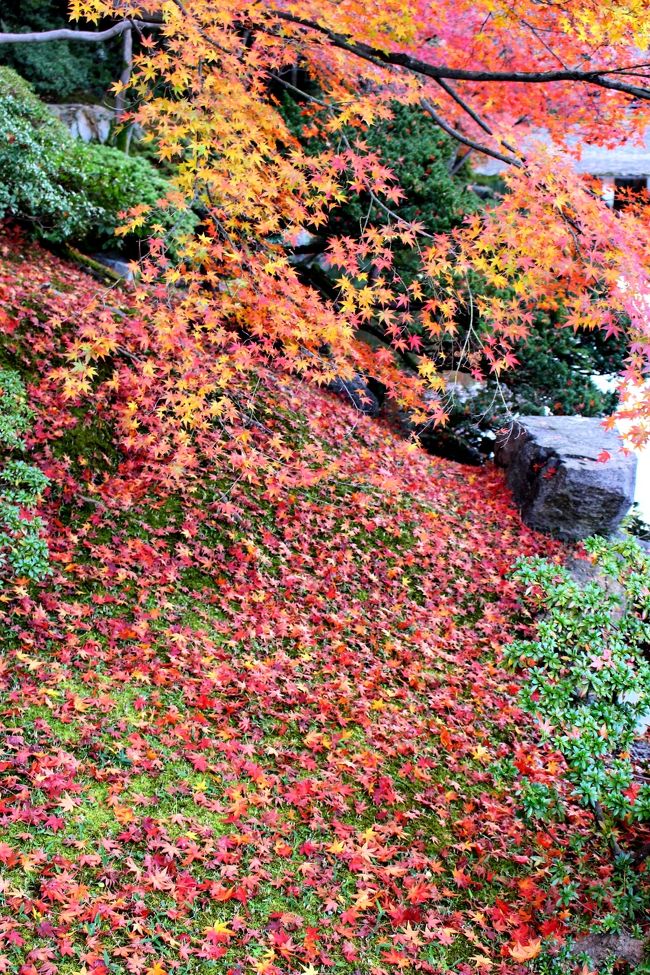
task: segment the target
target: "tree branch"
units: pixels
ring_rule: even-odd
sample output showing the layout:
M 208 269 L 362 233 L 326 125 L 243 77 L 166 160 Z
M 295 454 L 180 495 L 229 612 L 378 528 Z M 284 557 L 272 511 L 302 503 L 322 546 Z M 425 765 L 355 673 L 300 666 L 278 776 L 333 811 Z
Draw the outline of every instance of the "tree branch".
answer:
M 118 118 L 123 114 L 126 106 L 126 102 L 124 89 L 128 86 L 131 78 L 133 63 L 133 39 L 132 30 L 125 30 L 123 34 L 123 49 L 122 53 L 123 63 L 123 69 L 120 76 L 119 82 L 122 87 L 118 93 L 115 100 L 115 112 Z
M 487 135 L 493 136 L 493 131 L 491 128 L 459 94 L 448 82 L 441 78 L 436 80 L 439 85 L 476 123 Z
M 533 84 L 545 84 L 561 81 L 579 82 L 618 91 L 645 100 L 650 100 L 650 89 L 609 79 L 607 75 L 620 73 L 620 69 L 604 68 L 587 71 L 564 69 L 549 71 L 497 71 L 454 68 L 444 65 L 433 65 L 403 52 L 388 52 L 354 40 L 320 24 L 283 11 L 274 11 L 273 16 L 280 20 L 308 29 L 327 37 L 334 47 L 344 50 L 372 63 L 404 68 L 416 74 L 431 78 L 437 81 L 441 79 L 483 82 L 509 82 Z
M 109 40 L 135 27 L 140 30 L 145 29 L 161 30 L 164 25 L 158 22 L 126 19 L 102 31 L 79 31 L 68 28 L 64 28 L 38 32 L 4 33 L 0 32 L 0 44 L 13 43 L 42 43 L 63 40 L 91 42 L 95 43 Z
M 520 169 L 523 168 L 523 162 L 515 156 L 508 156 L 496 150 L 475 141 L 471 139 L 447 123 L 435 110 L 430 102 L 426 99 L 422 99 L 421 104 L 424 110 L 430 115 L 434 122 L 455 140 L 473 149 L 492 157 L 509 165 L 513 165 Z
M 436 79 L 439 85 L 475 122 L 487 135 L 494 136 L 493 130 L 489 125 L 456 90 L 453 86 L 443 79 Z M 507 142 L 503 140 L 499 139 L 500 144 L 511 153 L 516 156 L 518 153 L 517 149 Z
M 194 16 L 186 7 L 182 0 L 171 0 L 187 20 L 191 20 L 198 34 L 212 46 L 226 55 L 228 52 L 198 24 Z

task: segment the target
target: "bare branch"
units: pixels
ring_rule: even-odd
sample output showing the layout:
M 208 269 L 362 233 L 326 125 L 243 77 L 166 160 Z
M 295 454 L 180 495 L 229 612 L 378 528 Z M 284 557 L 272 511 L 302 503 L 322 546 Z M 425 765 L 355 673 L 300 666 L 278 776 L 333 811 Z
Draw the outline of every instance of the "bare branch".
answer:
M 473 149 L 492 157 L 509 165 L 513 165 L 519 168 L 523 168 L 523 162 L 515 156 L 508 156 L 488 146 L 478 143 L 451 126 L 437 113 L 430 102 L 426 99 L 422 99 L 421 104 L 424 110 L 430 115 L 434 122 L 455 140 Z
M 437 82 L 443 89 L 475 122 L 487 135 L 494 136 L 493 131 L 489 125 L 456 90 L 453 86 L 443 79 L 437 79 Z M 503 140 L 499 139 L 500 144 L 511 153 L 514 155 L 518 154 L 517 149 L 507 142 Z
M 123 35 L 123 69 L 119 81 L 122 87 L 118 93 L 115 100 L 115 112 L 119 119 L 125 109 L 126 102 L 124 89 L 127 87 L 130 81 L 133 67 L 133 37 L 132 30 L 126 30 Z
M 109 40 L 122 34 L 126 31 L 130 31 L 134 27 L 140 30 L 147 29 L 160 30 L 165 25 L 161 23 L 139 20 L 126 19 L 102 31 L 80 31 L 68 28 L 64 28 L 38 32 L 0 33 L 0 44 L 13 43 L 43 43 L 64 40 L 96 43 Z
M 441 78 L 436 80 L 439 85 L 476 123 L 488 135 L 493 136 L 493 130 L 458 93 L 448 82 Z

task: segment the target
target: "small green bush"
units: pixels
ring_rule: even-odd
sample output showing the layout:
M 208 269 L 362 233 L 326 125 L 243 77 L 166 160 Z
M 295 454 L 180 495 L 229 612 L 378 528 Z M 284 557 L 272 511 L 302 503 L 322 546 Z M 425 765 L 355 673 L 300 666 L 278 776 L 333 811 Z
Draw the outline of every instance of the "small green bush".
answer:
M 29 428 L 33 415 L 28 405 L 25 388 L 18 374 L 12 370 L 0 369 L 0 454 L 9 450 L 20 449 L 23 445 L 22 436 Z
M 153 208 L 137 236 L 143 238 L 152 236 L 154 224 L 160 224 L 168 233 L 170 248 L 183 233 L 190 232 L 196 220 L 191 211 L 179 211 L 172 207 L 161 208 L 155 205 L 169 192 L 170 185 L 146 159 L 127 156 L 115 148 L 94 144 L 86 144 L 73 138 L 62 124 L 35 95 L 30 86 L 10 68 L 0 68 L 0 219 L 10 216 L 30 223 L 38 237 L 54 242 L 73 241 L 93 247 L 130 247 L 135 237 L 117 238 L 113 234 L 122 221 L 120 214 L 134 206 L 145 204 Z
M 44 525 L 41 519 L 32 514 L 49 482 L 47 476 L 37 467 L 10 456 L 4 463 L 0 463 L 0 587 L 11 578 L 23 578 L 33 581 L 41 580 L 49 571 L 47 543 L 43 537 Z M 0 459 L 23 449 L 22 435 L 27 431 L 32 417 L 23 384 L 18 374 L 11 370 L 0 369 Z
M 10 68 L 0 68 L 0 217 L 11 216 L 30 221 L 39 236 L 57 240 L 82 237 L 100 213 L 80 190 L 81 175 L 71 163 L 69 155 L 73 140 L 65 128 L 34 95 L 29 85 Z
M 110 241 L 112 246 L 119 246 L 120 241 L 112 236 L 120 222 L 120 214 L 135 205 L 144 204 L 153 208 L 149 220 L 131 236 L 146 238 L 152 234 L 152 223 L 158 223 L 176 239 L 181 235 L 191 233 L 196 222 L 196 216 L 189 210 L 180 211 L 175 208 L 163 209 L 156 205 L 169 192 L 170 184 L 153 166 L 148 160 L 140 156 L 128 156 L 118 149 L 98 144 L 87 144 L 75 141 L 73 146 L 72 163 L 79 171 L 81 178 L 81 189 L 85 197 L 98 210 L 91 232 L 99 241 Z
M 570 779 L 580 800 L 600 817 L 650 819 L 650 786 L 634 783 L 630 748 L 650 710 L 650 666 L 644 656 L 650 648 L 650 557 L 630 535 L 614 541 L 592 537 L 584 546 L 600 570 L 600 576 L 582 585 L 564 568 L 539 558 L 520 559 L 514 577 L 524 583 L 538 610 L 542 610 L 536 641 L 518 641 L 509 646 L 507 657 L 511 664 L 528 667 L 528 682 L 522 696 L 523 707 L 540 718 L 542 733 L 565 756 Z
M 19 506 L 2 499 L 0 505 L 0 582 L 6 581 L 6 569 L 8 565 L 12 577 L 27 579 L 34 582 L 42 579 L 48 572 L 49 567 L 47 542 L 42 536 L 44 525 L 41 518 L 35 517 L 27 518 Z

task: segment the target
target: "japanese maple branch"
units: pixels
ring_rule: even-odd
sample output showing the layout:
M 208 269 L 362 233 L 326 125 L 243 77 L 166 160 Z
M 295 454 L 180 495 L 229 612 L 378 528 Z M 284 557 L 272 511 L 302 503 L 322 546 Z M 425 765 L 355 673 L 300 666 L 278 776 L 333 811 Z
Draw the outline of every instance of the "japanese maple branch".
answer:
M 434 65 L 406 53 L 385 51 L 352 39 L 318 23 L 283 11 L 274 11 L 273 16 L 280 20 L 311 30 L 326 37 L 334 47 L 344 50 L 372 63 L 404 68 L 416 74 L 437 80 L 441 79 L 483 82 L 508 82 L 540 84 L 562 81 L 580 82 L 622 92 L 646 100 L 650 99 L 650 88 L 643 88 L 612 80 L 604 76 L 620 70 L 604 68 L 590 71 L 567 69 L 548 71 L 499 71 L 453 68 L 446 65 Z
M 438 85 L 461 107 L 487 135 L 494 136 L 494 132 L 490 126 L 455 89 L 452 85 L 441 78 L 437 80 Z M 510 144 L 500 139 L 500 144 L 510 152 L 517 156 L 517 149 Z
M 425 111 L 430 115 L 434 122 L 455 140 L 473 149 L 492 157 L 509 165 L 513 165 L 518 168 L 523 168 L 524 164 L 520 159 L 514 156 L 508 156 L 496 150 L 475 141 L 468 137 L 458 130 L 449 125 L 436 111 L 431 103 L 426 99 L 422 99 L 420 103 Z
M 509 157 L 480 143 L 471 140 L 463 134 L 451 127 L 433 108 L 428 101 L 424 100 L 420 103 L 424 109 L 443 130 L 457 141 L 480 152 L 493 157 L 509 165 L 516 165 L 521 169 L 522 163 L 514 157 Z M 488 134 L 493 135 L 492 130 L 456 92 L 453 88 L 440 82 L 441 85 L 451 96 L 480 126 Z M 311 101 L 328 109 L 327 104 L 302 91 L 276 74 L 270 74 L 274 79 L 284 86 L 298 93 Z M 392 216 L 396 216 L 378 200 L 377 202 Z M 506 143 L 502 143 L 507 148 L 514 152 L 513 148 Z
M 186 7 L 182 0 L 171 0 L 187 20 L 191 20 L 198 34 L 212 46 L 226 55 L 228 53 L 225 48 L 201 27 L 194 16 Z

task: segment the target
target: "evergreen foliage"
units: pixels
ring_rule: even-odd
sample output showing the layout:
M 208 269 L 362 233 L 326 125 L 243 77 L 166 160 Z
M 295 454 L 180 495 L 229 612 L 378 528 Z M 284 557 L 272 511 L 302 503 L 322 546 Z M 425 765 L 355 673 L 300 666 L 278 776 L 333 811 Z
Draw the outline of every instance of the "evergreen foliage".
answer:
M 75 139 L 34 93 L 30 85 L 11 68 L 0 68 L 0 219 L 9 216 L 29 223 L 38 237 L 53 242 L 75 241 L 95 247 L 131 246 L 137 238 L 143 239 L 154 233 L 154 226 L 160 225 L 172 244 L 177 235 L 192 228 L 194 219 L 190 211 L 177 211 L 174 207 L 162 208 L 156 205 L 169 191 L 170 185 L 147 159 L 128 156 L 113 147 L 84 143 Z M 121 241 L 114 236 L 121 222 L 120 213 L 136 206 L 143 206 L 147 212 L 139 227 Z
M 28 406 L 24 386 L 17 372 L 1 369 L 0 374 L 0 589 L 9 581 L 22 578 L 37 582 L 48 573 L 48 544 L 42 536 L 45 527 L 41 519 L 33 516 L 33 509 L 37 506 L 49 480 L 40 469 L 12 456 L 25 448 L 21 437 L 29 428 L 32 415 Z
M 420 223 L 428 233 L 443 233 L 460 224 L 466 215 L 480 209 L 480 200 L 468 186 L 469 172 L 465 165 L 454 172 L 455 148 L 451 139 L 434 126 L 419 107 L 393 103 L 391 119 L 377 121 L 368 127 L 363 139 L 368 153 L 377 155 L 381 165 L 390 168 L 398 179 L 404 196 L 389 209 L 403 221 Z M 333 209 L 329 216 L 327 235 L 358 237 L 367 226 L 384 226 L 394 218 L 365 192 L 348 195 L 344 203 Z M 351 133 L 327 133 L 324 127 L 314 126 L 313 113 L 305 114 L 304 106 L 286 95 L 281 104 L 283 116 L 292 132 L 310 153 L 317 154 L 328 148 L 337 149 Z M 417 269 L 416 261 L 409 259 L 408 248 L 398 248 L 395 255 L 406 284 L 412 279 Z
M 583 585 L 570 575 L 569 570 L 537 557 L 520 559 L 514 576 L 526 588 L 544 614 L 538 625 L 537 640 L 515 641 L 508 650 L 509 661 L 528 668 L 529 677 L 521 699 L 526 710 L 540 718 L 543 736 L 564 755 L 577 795 L 601 817 L 605 811 L 617 819 L 628 817 L 643 820 L 650 819 L 650 787 L 635 782 L 630 750 L 635 737 L 639 737 L 650 713 L 650 666 L 645 656 L 650 646 L 650 557 L 634 538 L 624 537 L 611 541 L 593 537 L 584 544 L 601 574 Z M 542 796 L 537 808 L 538 815 L 548 812 L 549 796 Z M 535 805 L 529 792 L 529 809 Z

